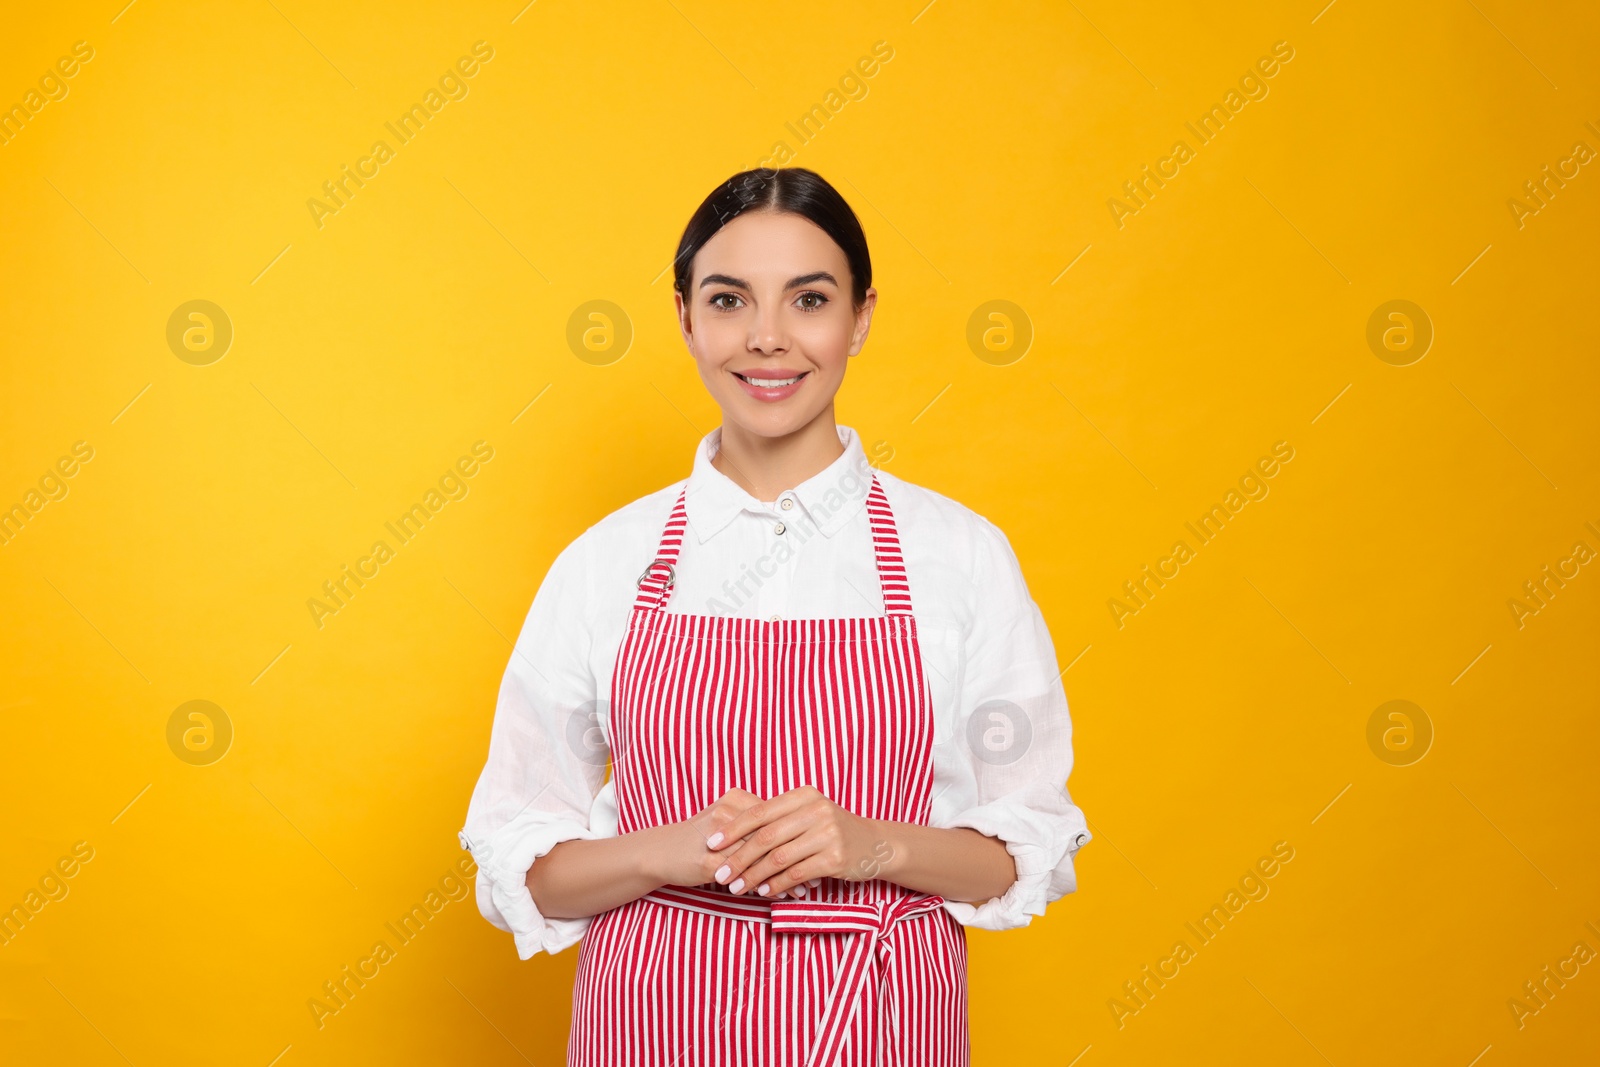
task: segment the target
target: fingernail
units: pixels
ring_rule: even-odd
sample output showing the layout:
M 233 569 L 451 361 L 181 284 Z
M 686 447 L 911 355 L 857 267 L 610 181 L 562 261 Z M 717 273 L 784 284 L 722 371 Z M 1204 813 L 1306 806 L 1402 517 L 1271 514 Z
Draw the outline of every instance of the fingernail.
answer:
M 721 843 L 724 838 L 724 833 L 719 831 L 707 839 L 707 847 L 714 849 Z
M 796 895 L 803 898 L 807 895 L 807 887 L 802 885 L 798 885 L 792 888 L 792 892 Z
M 820 886 L 821 879 L 819 878 L 809 879 L 808 884 L 812 887 L 816 887 Z
M 758 888 L 758 893 L 764 896 L 768 894 L 771 886 L 767 883 L 762 883 Z
M 729 887 L 732 892 L 737 893 L 742 890 L 745 884 L 745 880 L 742 877 L 735 880 Z
M 725 882 L 731 872 L 730 865 L 724 864 L 715 873 L 715 880 L 720 883 Z

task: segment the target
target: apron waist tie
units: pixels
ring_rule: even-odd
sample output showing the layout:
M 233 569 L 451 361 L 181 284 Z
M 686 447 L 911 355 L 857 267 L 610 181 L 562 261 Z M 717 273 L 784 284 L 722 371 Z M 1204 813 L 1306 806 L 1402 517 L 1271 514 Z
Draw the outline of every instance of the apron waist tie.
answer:
M 860 1002 L 879 1002 L 882 986 L 893 964 L 893 947 L 888 935 L 894 924 L 938 911 L 944 902 L 942 895 L 915 894 L 872 903 L 784 899 L 772 900 L 684 886 L 664 886 L 646 893 L 641 899 L 697 913 L 769 924 L 775 934 L 853 934 L 866 935 L 852 938 L 841 959 L 806 1067 L 831 1067 L 839 1061 L 849 1025 Z M 890 999 L 886 1026 L 896 1034 L 899 1029 L 898 1005 Z M 879 1041 L 879 1056 L 889 1056 L 896 1042 Z

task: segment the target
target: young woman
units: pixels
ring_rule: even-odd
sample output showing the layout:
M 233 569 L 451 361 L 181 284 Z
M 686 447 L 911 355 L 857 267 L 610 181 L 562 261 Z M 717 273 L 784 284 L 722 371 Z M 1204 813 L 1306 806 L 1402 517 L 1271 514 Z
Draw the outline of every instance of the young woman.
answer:
M 964 1065 L 969 1062 L 965 926 L 996 930 L 1024 926 L 1075 885 L 1073 855 L 1091 836 L 1065 785 L 1071 768 L 1070 721 L 1050 636 L 1004 533 L 963 505 L 872 466 L 854 429 L 836 424 L 834 402 L 850 359 L 863 349 L 877 296 L 862 227 L 837 190 L 809 169 L 745 171 L 714 190 L 688 222 L 675 261 L 679 329 L 723 421 L 700 441 L 689 475 L 606 516 L 560 552 L 535 597 L 501 686 L 487 759 L 461 837 L 478 862 L 477 899 L 484 916 L 513 935 L 521 959 L 579 942 L 568 1065 Z

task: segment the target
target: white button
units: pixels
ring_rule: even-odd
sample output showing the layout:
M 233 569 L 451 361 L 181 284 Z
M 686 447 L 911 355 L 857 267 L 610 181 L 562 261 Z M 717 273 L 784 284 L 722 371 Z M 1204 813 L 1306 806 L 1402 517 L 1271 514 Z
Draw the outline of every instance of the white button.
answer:
M 775 527 L 775 533 L 779 535 L 784 534 L 786 527 L 781 521 Z
M 1074 844 L 1078 847 L 1082 847 L 1088 840 L 1088 835 L 1084 833 L 1079 833 L 1074 840 Z
M 793 499 L 789 498 L 784 498 L 781 503 L 781 507 L 785 510 L 790 510 L 793 506 Z
M 775 614 L 770 617 L 770 621 L 779 621 L 781 615 Z
M 472 843 L 463 830 L 458 832 L 458 840 L 464 850 L 472 852 Z

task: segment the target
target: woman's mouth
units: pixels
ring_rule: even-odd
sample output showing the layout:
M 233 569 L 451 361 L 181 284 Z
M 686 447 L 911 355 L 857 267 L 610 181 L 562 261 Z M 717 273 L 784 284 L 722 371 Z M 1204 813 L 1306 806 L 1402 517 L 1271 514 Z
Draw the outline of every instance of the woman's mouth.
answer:
M 781 369 L 777 371 L 763 371 L 758 373 L 746 374 L 731 372 L 740 382 L 745 392 L 755 398 L 767 402 L 781 401 L 795 394 L 801 384 L 810 372 L 784 373 Z

